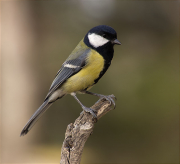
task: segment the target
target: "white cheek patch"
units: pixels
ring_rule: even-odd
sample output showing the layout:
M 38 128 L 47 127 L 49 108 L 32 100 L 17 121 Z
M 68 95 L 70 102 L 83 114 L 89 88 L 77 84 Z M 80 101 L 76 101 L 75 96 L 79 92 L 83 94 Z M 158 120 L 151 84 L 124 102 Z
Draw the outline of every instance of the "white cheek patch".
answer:
M 101 36 L 94 33 L 92 33 L 90 34 L 89 32 L 88 37 L 89 41 L 92 46 L 96 48 L 102 46 L 108 42 L 109 40 Z
M 80 66 L 76 66 L 71 64 L 65 64 L 64 67 L 72 68 L 76 68 Z

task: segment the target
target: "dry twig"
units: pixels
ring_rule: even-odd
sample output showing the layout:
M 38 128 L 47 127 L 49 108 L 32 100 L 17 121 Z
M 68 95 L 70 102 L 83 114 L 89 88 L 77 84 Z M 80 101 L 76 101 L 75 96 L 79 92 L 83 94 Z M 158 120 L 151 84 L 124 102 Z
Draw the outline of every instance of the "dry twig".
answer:
M 92 115 L 88 113 L 84 112 L 75 120 L 74 124 L 72 123 L 70 123 L 67 127 L 65 135 L 65 139 L 61 150 L 61 157 L 60 164 L 80 164 L 81 158 L 81 157 L 85 143 L 90 135 L 92 134 L 95 122 L 96 122 L 93 118 L 92 120 Z M 92 106 L 91 108 L 96 110 L 97 112 L 97 120 L 98 120 L 104 115 L 108 112 L 112 110 L 113 108 L 110 102 L 103 98 L 104 99 L 101 99 Z M 115 98 L 114 95 L 111 95 L 112 98 Z

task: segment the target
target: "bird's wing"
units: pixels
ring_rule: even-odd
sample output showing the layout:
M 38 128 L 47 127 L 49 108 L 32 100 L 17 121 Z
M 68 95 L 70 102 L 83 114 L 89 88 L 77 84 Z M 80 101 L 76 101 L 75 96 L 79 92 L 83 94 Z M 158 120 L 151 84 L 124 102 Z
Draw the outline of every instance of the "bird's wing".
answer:
M 46 101 L 52 93 L 65 82 L 68 78 L 72 76 L 81 70 L 86 64 L 86 59 L 90 51 L 90 49 L 89 48 L 78 51 L 76 53 L 72 52 L 72 53 L 68 58 L 63 64 L 59 71 L 58 71 L 56 76 L 53 82 L 52 83 L 48 93 L 45 99 Z

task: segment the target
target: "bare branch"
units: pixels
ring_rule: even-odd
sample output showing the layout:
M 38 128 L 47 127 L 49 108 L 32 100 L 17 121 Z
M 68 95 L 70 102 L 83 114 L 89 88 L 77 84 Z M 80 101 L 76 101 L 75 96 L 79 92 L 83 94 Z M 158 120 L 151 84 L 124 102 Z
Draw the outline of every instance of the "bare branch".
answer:
M 60 164 L 80 164 L 81 158 L 81 157 L 85 143 L 90 135 L 91 135 L 93 131 L 94 125 L 96 122 L 97 121 L 93 119 L 91 114 L 84 112 L 75 120 L 74 124 L 72 123 L 70 123 L 67 127 L 65 135 L 65 139 L 61 150 L 61 157 Z M 104 115 L 108 112 L 112 110 L 113 108 L 110 102 L 103 98 L 104 99 L 101 99 L 92 106 L 91 108 L 96 110 L 97 112 L 97 120 L 98 120 Z M 111 95 L 111 98 L 115 98 L 114 95 Z

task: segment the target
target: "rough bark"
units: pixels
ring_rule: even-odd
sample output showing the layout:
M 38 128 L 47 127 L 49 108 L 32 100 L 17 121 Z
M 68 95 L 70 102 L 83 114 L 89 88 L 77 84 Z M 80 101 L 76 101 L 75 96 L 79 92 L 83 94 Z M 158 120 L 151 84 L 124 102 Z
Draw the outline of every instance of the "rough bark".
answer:
M 97 120 L 93 119 L 91 114 L 84 112 L 83 111 L 77 119 L 76 119 L 74 123 L 70 123 L 67 127 L 65 135 L 65 139 L 61 150 L 61 157 L 60 164 L 80 164 L 82 154 L 85 143 L 90 135 L 92 134 L 95 123 L 104 115 L 108 112 L 115 108 L 112 107 L 112 103 L 103 98 L 96 102 L 91 108 L 97 111 Z M 111 95 L 112 98 L 115 98 L 114 95 Z

